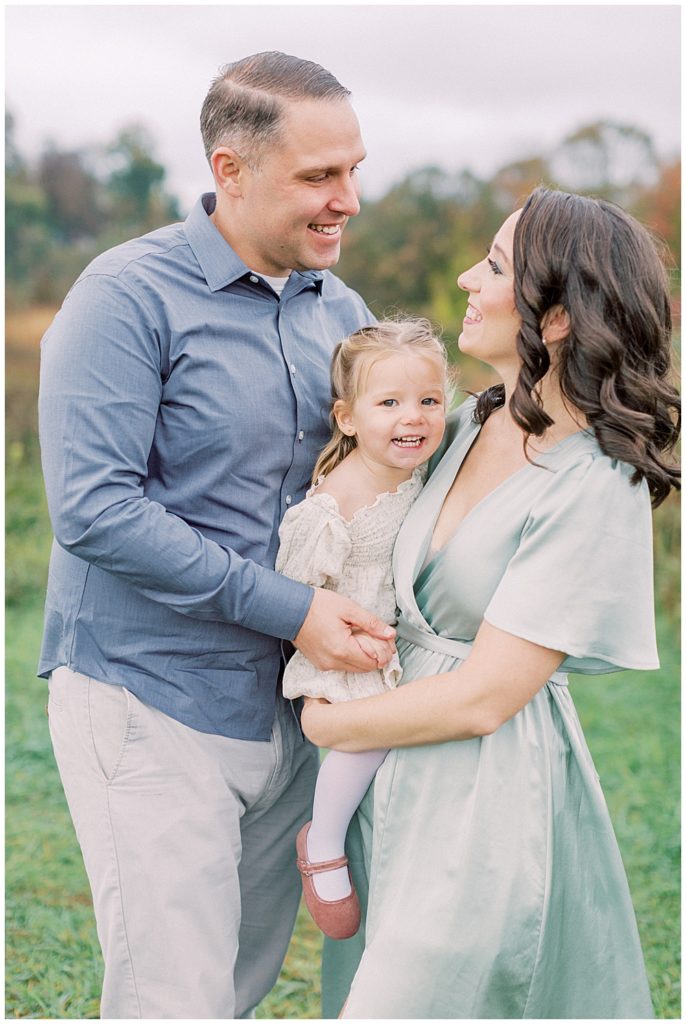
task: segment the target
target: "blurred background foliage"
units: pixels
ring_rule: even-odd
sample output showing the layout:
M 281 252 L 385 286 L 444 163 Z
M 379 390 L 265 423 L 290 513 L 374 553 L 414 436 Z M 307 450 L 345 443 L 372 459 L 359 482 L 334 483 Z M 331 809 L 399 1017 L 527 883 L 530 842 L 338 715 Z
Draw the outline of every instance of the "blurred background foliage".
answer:
M 6 1017 L 97 1018 L 101 966 L 87 883 L 52 758 L 47 729 L 45 684 L 35 679 L 51 535 L 40 472 L 36 408 L 40 339 L 72 283 L 94 255 L 120 242 L 186 216 L 165 186 L 166 170 L 155 157 L 155 143 L 143 125 L 126 126 L 107 146 L 68 151 L 48 142 L 39 156 L 28 160 L 15 146 L 13 117 L 6 114 L 6 668 L 7 717 Z M 637 216 L 667 243 L 676 326 L 680 316 L 680 163 L 660 160 L 648 134 L 630 125 L 601 121 L 580 127 L 551 150 L 503 166 L 487 180 L 466 170 L 450 175 L 438 167 L 419 168 L 378 198 L 363 200 L 361 215 L 349 222 L 337 274 L 360 293 L 378 316 L 400 310 L 426 316 L 441 326 L 465 388 L 478 389 L 491 381 L 487 370 L 460 356 L 456 344 L 467 299 L 455 284 L 459 272 L 482 258 L 501 222 L 540 182 L 610 198 Z M 624 673 L 605 679 L 575 680 L 573 693 L 605 790 L 629 876 L 658 1017 L 680 1017 L 679 946 L 679 611 L 680 577 L 678 498 L 673 495 L 655 515 L 656 597 L 661 669 L 653 673 Z M 280 981 L 257 1013 L 263 1018 L 319 1018 L 319 935 L 302 912 Z
M 59 305 L 74 280 L 96 254 L 129 238 L 181 218 L 177 200 L 164 189 L 165 169 L 152 156 L 153 144 L 144 126 L 133 125 L 122 130 L 108 146 L 84 150 L 62 150 L 54 143 L 48 143 L 36 160 L 28 162 L 18 151 L 14 137 L 14 119 L 9 111 L 5 117 L 6 187 L 5 225 L 7 302 L 10 308 L 34 304 Z

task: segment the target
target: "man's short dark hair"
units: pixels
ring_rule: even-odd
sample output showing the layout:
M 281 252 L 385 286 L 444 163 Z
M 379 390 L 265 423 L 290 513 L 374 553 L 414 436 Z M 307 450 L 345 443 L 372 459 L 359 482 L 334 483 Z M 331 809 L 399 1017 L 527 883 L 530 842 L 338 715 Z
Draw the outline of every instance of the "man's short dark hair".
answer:
M 283 119 L 284 101 L 305 99 L 327 101 L 341 100 L 351 96 L 350 91 L 340 84 L 332 74 L 318 64 L 276 51 L 269 51 L 250 56 L 224 66 L 213 82 L 203 104 L 201 115 L 201 131 L 207 160 L 220 145 L 229 146 L 250 163 L 256 166 L 263 144 L 278 142 Z

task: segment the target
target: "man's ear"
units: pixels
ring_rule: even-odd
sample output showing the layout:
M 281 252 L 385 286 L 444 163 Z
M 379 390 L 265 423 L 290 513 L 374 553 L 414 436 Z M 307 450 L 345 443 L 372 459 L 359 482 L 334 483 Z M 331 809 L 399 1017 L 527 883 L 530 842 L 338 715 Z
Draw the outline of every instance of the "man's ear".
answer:
M 243 194 L 243 186 L 247 168 L 244 160 L 233 150 L 227 147 L 219 147 L 212 153 L 211 160 L 212 171 L 218 188 L 234 198 L 240 198 Z
M 545 314 L 541 322 L 541 328 L 543 339 L 546 344 L 553 344 L 558 343 L 564 340 L 568 337 L 570 329 L 570 323 L 569 316 L 566 310 L 563 306 L 559 304 L 550 308 Z
M 333 406 L 333 414 L 339 428 L 343 434 L 352 437 L 356 433 L 352 416 L 352 410 L 347 402 L 337 399 Z

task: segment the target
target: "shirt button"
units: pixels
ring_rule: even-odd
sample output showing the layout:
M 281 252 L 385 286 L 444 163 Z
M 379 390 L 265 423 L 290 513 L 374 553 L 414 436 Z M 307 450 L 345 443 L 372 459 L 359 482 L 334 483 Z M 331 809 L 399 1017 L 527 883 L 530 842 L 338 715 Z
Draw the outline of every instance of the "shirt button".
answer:
M 292 501 L 292 497 L 291 495 L 287 495 L 285 499 L 285 503 L 288 505 L 290 505 Z
M 290 371 L 294 376 L 296 373 L 296 368 L 294 364 L 291 364 L 290 367 Z
M 304 431 L 302 430 L 300 430 L 298 436 L 298 440 L 301 441 L 303 440 L 304 436 Z
M 253 283 L 258 283 L 259 279 L 256 275 L 250 275 L 250 276 L 249 280 Z

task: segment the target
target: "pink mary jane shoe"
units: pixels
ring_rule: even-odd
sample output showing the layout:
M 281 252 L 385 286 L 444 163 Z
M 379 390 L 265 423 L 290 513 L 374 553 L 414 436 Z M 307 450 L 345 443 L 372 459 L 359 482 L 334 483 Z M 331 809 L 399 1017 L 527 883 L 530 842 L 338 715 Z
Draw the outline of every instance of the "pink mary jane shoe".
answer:
M 349 860 L 344 856 L 328 861 L 314 863 L 309 860 L 307 850 L 307 836 L 312 822 L 307 822 L 298 834 L 296 839 L 297 867 L 301 874 L 304 898 L 310 915 L 323 933 L 333 939 L 348 939 L 358 932 L 361 917 L 359 901 L 351 878 L 351 894 L 339 900 L 331 901 L 322 899 L 316 892 L 312 879 L 313 875 L 347 866 Z

